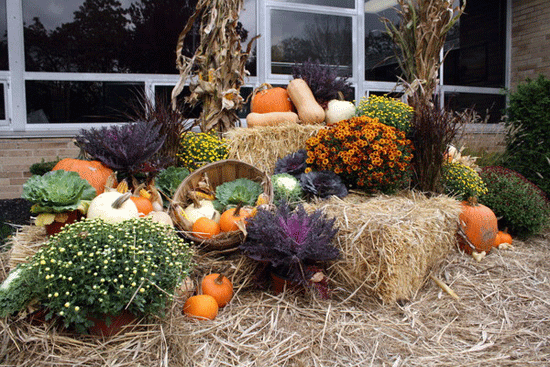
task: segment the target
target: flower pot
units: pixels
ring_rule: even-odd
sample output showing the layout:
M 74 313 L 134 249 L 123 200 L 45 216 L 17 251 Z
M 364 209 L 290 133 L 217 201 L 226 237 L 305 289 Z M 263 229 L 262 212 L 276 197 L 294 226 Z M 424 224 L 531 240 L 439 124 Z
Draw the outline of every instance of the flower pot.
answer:
M 287 291 L 291 290 L 292 291 L 303 291 L 304 289 L 303 285 L 299 283 L 291 281 L 291 280 L 281 275 L 271 272 L 271 284 L 273 293 L 277 295 L 281 293 L 286 289 Z
M 67 218 L 65 222 L 61 222 L 55 221 L 50 224 L 45 225 L 46 233 L 50 236 L 59 232 L 66 224 L 70 224 L 75 222 L 79 220 L 83 217 L 82 213 L 78 210 L 73 210 L 75 211 L 67 212 Z
M 123 310 L 122 312 L 116 315 L 108 315 L 104 314 L 97 318 L 92 316 L 88 315 L 88 319 L 93 322 L 93 325 L 88 328 L 88 332 L 93 335 L 107 337 L 113 336 L 121 331 L 123 327 L 135 321 L 137 317 L 131 313 L 127 311 Z

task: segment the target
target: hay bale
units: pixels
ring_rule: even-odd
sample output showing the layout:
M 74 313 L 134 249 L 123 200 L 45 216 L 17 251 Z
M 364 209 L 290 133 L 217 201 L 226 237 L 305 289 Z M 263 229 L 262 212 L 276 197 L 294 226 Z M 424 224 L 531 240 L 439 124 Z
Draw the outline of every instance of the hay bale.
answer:
M 44 226 L 26 225 L 20 228 L 10 239 L 8 244 L 11 249 L 9 252 L 9 257 L 8 266 L 10 270 L 15 268 L 18 264 L 27 262 L 29 258 L 33 256 L 48 239 L 48 237 Z
M 235 128 L 227 132 L 225 137 L 228 141 L 230 159 L 237 159 L 253 165 L 269 174 L 273 173 L 277 159 L 281 158 L 289 154 L 305 148 L 305 141 L 310 137 L 315 135 L 319 130 L 323 128 L 323 125 L 312 125 L 284 124 L 284 125 L 247 128 Z
M 230 366 L 412 366 L 510 366 L 547 365 L 550 355 L 550 323 L 546 322 L 550 295 L 550 235 L 524 243 L 515 239 L 516 249 L 512 251 L 495 250 L 480 263 L 456 251 L 450 253 L 434 274 L 452 287 L 460 296 L 459 302 L 448 296 L 433 282 L 429 281 L 409 304 L 384 305 L 371 297 L 346 297 L 346 292 L 335 292 L 333 299 L 328 301 L 288 292 L 275 296 L 267 292 L 236 290 L 234 298 L 213 321 L 201 321 L 188 318 L 181 314 L 181 304 L 175 302 L 163 319 L 141 320 L 124 333 L 107 339 L 69 333 L 52 320 L 40 324 L 18 316 L 0 320 L 0 337 L 2 365 L 55 367 L 64 366 L 171 366 L 175 367 Z M 217 269 L 224 257 L 210 253 L 207 258 L 198 258 L 200 267 Z
M 455 245 L 460 205 L 456 200 L 443 196 L 429 198 L 419 193 L 410 192 L 405 195 L 369 197 L 353 194 L 341 199 L 335 197 L 325 201 L 319 201 L 307 205 L 308 210 L 321 209 L 330 217 L 335 217 L 339 231 L 335 242 L 341 251 L 341 259 L 331 266 L 329 276 L 341 286 L 355 293 L 364 293 L 376 296 L 385 303 L 410 299 L 424 282 L 429 271 L 432 267 L 445 258 Z

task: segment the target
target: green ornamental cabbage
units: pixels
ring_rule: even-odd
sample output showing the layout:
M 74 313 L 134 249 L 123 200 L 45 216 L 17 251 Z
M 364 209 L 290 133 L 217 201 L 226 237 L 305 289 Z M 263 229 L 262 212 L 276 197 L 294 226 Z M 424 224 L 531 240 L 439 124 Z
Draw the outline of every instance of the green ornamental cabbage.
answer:
M 95 188 L 91 186 L 88 182 L 80 177 L 78 173 L 70 171 L 60 170 L 56 170 L 47 173 L 42 176 L 36 175 L 29 178 L 23 186 L 22 198 L 26 199 L 34 204 L 31 208 L 31 212 L 36 213 L 61 213 L 80 209 L 92 200 L 97 194 Z

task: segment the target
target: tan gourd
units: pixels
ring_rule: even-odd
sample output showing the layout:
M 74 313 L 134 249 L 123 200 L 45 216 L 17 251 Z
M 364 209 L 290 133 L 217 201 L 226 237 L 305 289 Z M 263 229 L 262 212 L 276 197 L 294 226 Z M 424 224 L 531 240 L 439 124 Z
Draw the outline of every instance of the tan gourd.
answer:
M 270 112 L 268 113 L 249 113 L 246 119 L 248 127 L 265 126 L 274 126 L 283 124 L 288 123 L 298 123 L 298 115 L 293 112 Z
M 290 81 L 287 87 L 287 91 L 298 113 L 300 121 L 305 124 L 320 124 L 324 122 L 325 118 L 325 111 L 315 99 L 313 93 L 307 83 L 302 79 L 297 78 Z

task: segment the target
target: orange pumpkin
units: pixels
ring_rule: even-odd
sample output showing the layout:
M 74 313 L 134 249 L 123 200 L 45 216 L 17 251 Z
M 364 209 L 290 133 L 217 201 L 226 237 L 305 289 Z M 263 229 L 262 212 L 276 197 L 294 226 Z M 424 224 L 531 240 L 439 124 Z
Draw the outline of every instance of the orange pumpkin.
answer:
M 238 206 L 237 207 L 228 209 L 223 212 L 220 218 L 219 223 L 222 232 L 229 232 L 239 230 L 238 222 L 241 221 L 246 222 L 246 219 L 253 215 L 252 209 L 245 208 Z
M 462 210 L 459 216 L 459 224 L 467 240 L 459 236 L 459 245 L 466 253 L 471 254 L 474 250 L 478 252 L 484 251 L 487 255 L 491 250 L 495 241 L 498 231 L 497 219 L 494 213 L 490 208 L 478 203 L 474 200 L 461 202 Z
M 498 247 L 500 244 L 505 243 L 512 244 L 512 242 L 513 240 L 511 235 L 505 230 L 506 231 L 498 231 L 495 241 L 493 245 L 494 247 Z
M 291 101 L 286 89 L 281 87 L 273 87 L 267 83 L 264 83 L 254 90 L 251 101 L 251 112 L 259 113 L 282 112 L 290 112 L 294 111 L 294 107 L 292 101 Z
M 221 229 L 219 224 L 215 220 L 205 217 L 200 217 L 193 223 L 192 228 L 192 234 L 196 237 L 204 239 L 210 238 L 220 233 Z
M 77 172 L 81 178 L 87 181 L 95 188 L 98 195 L 104 192 L 105 186 L 109 177 L 113 172 L 112 170 L 98 161 L 90 161 L 70 158 L 66 158 L 59 161 L 52 170 L 61 170 Z
M 140 217 L 143 217 L 147 215 L 152 211 L 153 211 L 153 207 L 152 203 L 149 199 L 142 196 L 132 196 L 129 198 L 133 201 L 137 208 Z
M 183 307 L 183 313 L 188 316 L 199 319 L 204 320 L 208 319 L 213 320 L 217 316 L 219 307 L 216 301 L 213 296 L 207 295 L 195 295 L 187 299 Z
M 204 294 L 210 295 L 215 298 L 217 302 L 219 307 L 221 308 L 228 304 L 231 299 L 233 295 L 233 286 L 230 280 L 226 277 L 221 274 L 214 273 L 208 275 L 204 277 L 201 284 L 202 292 Z

